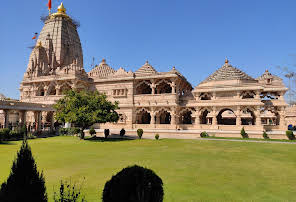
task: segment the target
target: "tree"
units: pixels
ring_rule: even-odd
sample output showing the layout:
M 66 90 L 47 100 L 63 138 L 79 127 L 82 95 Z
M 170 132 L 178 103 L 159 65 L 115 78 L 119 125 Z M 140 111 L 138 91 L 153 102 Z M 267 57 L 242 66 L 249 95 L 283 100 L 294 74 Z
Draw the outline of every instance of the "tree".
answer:
M 64 123 L 69 122 L 67 123 L 72 123 L 81 128 L 81 138 L 84 139 L 84 129 L 89 127 L 96 123 L 117 122 L 119 118 L 118 113 L 114 110 L 118 109 L 118 102 L 113 103 L 107 100 L 107 96 L 105 94 L 101 94 L 97 92 L 85 91 L 75 91 L 71 90 L 66 93 L 65 97 L 61 98 L 54 106 L 56 110 L 56 114 L 55 118 L 60 122 Z
M 81 201 L 82 202 L 86 202 L 86 200 L 84 196 L 81 191 L 81 186 L 77 186 L 77 184 L 72 184 L 71 181 L 61 181 L 59 190 L 57 193 L 55 190 L 53 200 L 54 198 L 54 202 L 77 202 Z
M 0 194 L 0 202 L 17 202 L 21 201 L 40 202 L 47 202 L 47 196 L 44 177 L 43 178 L 43 173 L 38 173 L 37 166 L 33 157 L 30 146 L 28 144 L 27 140 L 25 139 L 22 144 L 20 151 L 17 153 L 17 157 L 14 161 L 11 170 L 10 174 L 6 182 L 1 185 Z
M 106 182 L 103 192 L 103 202 L 162 202 L 164 193 L 163 190 L 163 183 L 160 177 L 157 176 L 152 170 L 148 169 L 136 165 L 134 166 L 125 168 L 117 174 L 111 178 L 111 180 Z

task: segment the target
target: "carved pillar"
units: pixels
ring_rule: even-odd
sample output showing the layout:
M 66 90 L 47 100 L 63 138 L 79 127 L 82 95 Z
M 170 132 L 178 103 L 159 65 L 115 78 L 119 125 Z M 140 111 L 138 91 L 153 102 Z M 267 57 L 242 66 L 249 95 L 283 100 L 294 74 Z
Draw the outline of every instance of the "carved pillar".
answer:
M 240 106 L 237 107 L 236 116 L 236 124 L 237 126 L 241 126 L 241 115 L 240 110 L 241 110 Z
M 214 114 L 212 121 L 212 125 L 217 125 L 217 121 L 216 112 L 217 114 L 216 110 L 217 110 L 215 106 L 213 109 L 213 116 Z
M 160 114 L 157 114 L 156 117 L 156 124 L 160 124 Z
M 176 92 L 176 85 L 174 80 L 171 84 L 172 90 L 172 94 L 175 94 Z
M 19 122 L 21 126 L 25 124 L 26 124 L 26 111 L 19 111 Z
M 54 122 L 55 124 L 54 116 L 54 112 L 51 112 L 51 117 L 50 130 L 53 131 L 54 129 Z
M 195 117 L 195 125 L 200 125 L 200 115 L 201 115 L 199 110 L 197 109 L 196 108 Z
M 35 111 L 34 113 L 35 125 L 35 129 L 36 131 L 40 131 L 41 127 L 41 119 L 42 115 L 41 117 L 41 111 Z
M 174 107 L 170 113 L 171 113 L 171 125 L 176 125 L 176 110 Z
M 155 125 L 155 112 L 153 111 L 149 114 L 151 114 L 151 124 L 154 125 Z
M 9 116 L 10 110 L 3 110 L 4 114 L 4 128 L 9 128 Z

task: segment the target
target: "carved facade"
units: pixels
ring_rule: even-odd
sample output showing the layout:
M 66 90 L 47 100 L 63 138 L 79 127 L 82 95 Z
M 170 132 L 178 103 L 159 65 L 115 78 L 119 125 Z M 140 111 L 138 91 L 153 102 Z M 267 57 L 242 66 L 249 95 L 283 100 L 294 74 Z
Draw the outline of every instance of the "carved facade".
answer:
M 287 90 L 280 78 L 273 75 L 267 71 L 261 76 L 255 79 L 238 69 L 230 65 L 227 59 L 224 65 L 197 86 L 193 88 L 183 75 L 174 67 L 169 72 L 158 72 L 147 62 L 135 72 L 127 71 L 123 68 L 116 70 L 109 66 L 104 59 L 87 74 L 84 70 L 82 49 L 76 27 L 67 13 L 62 4 L 56 13 L 48 17 L 35 47 L 31 54 L 27 70 L 20 88 L 22 101 L 38 103 L 52 104 L 62 97 L 66 89 L 86 89 L 105 93 L 110 101 L 118 101 L 120 118 L 117 124 L 94 124 L 98 128 L 119 128 L 134 129 L 138 128 L 153 129 L 166 129 L 233 130 L 239 130 L 243 127 L 254 131 L 271 130 L 284 130 L 287 125 L 285 121 L 285 109 L 287 105 L 284 99 L 284 95 Z

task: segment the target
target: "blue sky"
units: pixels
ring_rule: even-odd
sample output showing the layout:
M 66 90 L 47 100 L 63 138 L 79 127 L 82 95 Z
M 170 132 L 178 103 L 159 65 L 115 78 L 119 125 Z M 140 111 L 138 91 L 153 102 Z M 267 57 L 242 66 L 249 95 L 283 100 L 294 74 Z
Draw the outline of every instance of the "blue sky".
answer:
M 148 0 L 63 0 L 64 4 L 69 15 L 80 21 L 81 25 L 79 31 L 84 53 L 84 66 L 86 71 L 90 71 L 93 56 L 98 64 L 102 58 L 107 58 L 107 63 L 117 70 L 121 66 L 126 69 L 134 71 L 143 65 L 147 59 L 159 71 L 168 71 L 174 66 L 195 86 L 224 63 L 225 57 L 229 58 L 231 64 L 243 70 L 251 76 L 256 77 L 262 74 L 267 69 L 282 77 L 281 71 L 276 66 L 286 66 L 295 70 L 296 58 L 296 0 L 290 0 Z M 32 37 L 35 32 L 40 32 L 43 26 L 40 16 L 48 13 L 46 5 L 48 0 L 9 0 L 1 3 L 0 22 L 0 91 L 9 97 L 18 98 L 19 94 L 18 88 L 26 68 L 31 50 L 27 48 L 33 45 Z M 60 0 L 52 0 L 54 10 L 60 4 Z

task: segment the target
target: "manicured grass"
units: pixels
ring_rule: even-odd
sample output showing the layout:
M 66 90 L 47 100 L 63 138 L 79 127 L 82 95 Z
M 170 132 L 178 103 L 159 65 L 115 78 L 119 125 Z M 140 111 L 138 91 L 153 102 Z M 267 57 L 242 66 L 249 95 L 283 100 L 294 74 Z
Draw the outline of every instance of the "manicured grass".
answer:
M 44 171 L 49 197 L 52 202 L 53 187 L 58 188 L 58 184 L 61 179 L 84 180 L 84 192 L 87 197 L 88 201 L 100 201 L 102 190 L 105 182 L 124 167 L 136 164 L 147 167 L 155 171 L 163 179 L 165 190 L 165 202 L 215 201 L 296 201 L 296 145 L 278 144 L 268 144 L 245 142 L 236 142 L 189 140 L 179 140 L 165 139 L 157 141 L 153 140 L 110 141 L 106 142 L 98 141 L 83 141 L 73 137 L 56 137 L 45 139 L 38 139 L 29 141 L 39 169 Z M 14 142 L 0 145 L 0 182 L 4 181 L 8 176 L 12 162 L 21 143 L 22 142 Z
M 208 137 L 204 137 L 202 138 L 211 139 L 222 139 L 237 140 L 252 141 L 252 140 L 255 141 L 266 141 L 281 142 L 289 142 L 293 143 L 294 142 L 295 144 L 296 140 L 280 139 L 265 139 L 261 138 L 263 139 L 257 138 L 248 138 L 232 137 L 222 137 L 210 136 Z

